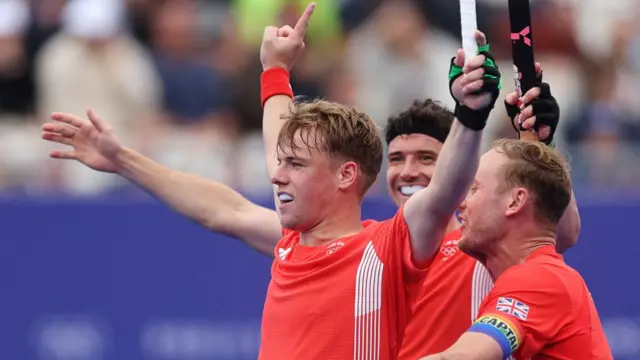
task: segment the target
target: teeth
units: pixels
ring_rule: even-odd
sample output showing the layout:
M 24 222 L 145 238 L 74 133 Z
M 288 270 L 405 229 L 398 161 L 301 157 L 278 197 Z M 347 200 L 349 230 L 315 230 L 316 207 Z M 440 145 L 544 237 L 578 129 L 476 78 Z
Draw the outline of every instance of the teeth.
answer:
M 282 193 L 278 194 L 278 197 L 281 202 L 293 201 L 293 197 L 289 194 L 285 193 Z
M 400 187 L 400 191 L 403 195 L 408 196 L 410 196 L 425 188 L 425 186 L 417 185 L 414 185 L 410 186 L 402 186 Z

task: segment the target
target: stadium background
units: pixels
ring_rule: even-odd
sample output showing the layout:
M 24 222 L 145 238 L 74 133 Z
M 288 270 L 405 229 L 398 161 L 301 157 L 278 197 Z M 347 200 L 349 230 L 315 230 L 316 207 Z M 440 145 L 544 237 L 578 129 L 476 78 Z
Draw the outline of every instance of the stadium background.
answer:
M 274 0 L 193 1 L 189 0 L 84 0 L 66 7 L 63 0 L 1 0 L 0 5 L 0 220 L 4 228 L 0 240 L 0 360 L 179 359 L 253 359 L 257 353 L 261 309 L 268 280 L 270 261 L 238 243 L 197 227 L 115 176 L 94 173 L 77 164 L 50 160 L 46 154 L 54 147 L 39 140 L 39 128 L 52 110 L 82 114 L 89 105 L 115 126 L 122 141 L 165 164 L 229 184 L 262 204 L 271 204 L 260 137 L 259 74 L 258 50 L 263 27 L 270 24 L 293 24 L 306 1 Z M 599 308 L 616 360 L 640 359 L 640 312 L 638 220 L 640 216 L 640 107 L 635 91 L 640 79 L 640 26 L 633 21 L 640 11 L 637 0 L 533 0 L 535 51 L 562 109 L 557 146 L 570 157 L 583 226 L 579 244 L 566 255 L 567 261 L 583 274 Z M 459 45 L 459 16 L 456 0 L 320 0 L 310 28 L 306 51 L 292 72 L 295 93 L 357 105 L 371 114 L 383 127 L 387 116 L 408 106 L 416 98 L 434 97 L 451 106 L 446 77 L 449 59 Z M 506 80 L 503 92 L 511 91 L 506 0 L 478 0 L 479 27 L 489 35 Z M 381 220 L 396 210 L 386 198 L 382 175 L 366 200 L 364 216 Z M 494 111 L 484 146 L 497 137 L 513 135 L 501 107 Z

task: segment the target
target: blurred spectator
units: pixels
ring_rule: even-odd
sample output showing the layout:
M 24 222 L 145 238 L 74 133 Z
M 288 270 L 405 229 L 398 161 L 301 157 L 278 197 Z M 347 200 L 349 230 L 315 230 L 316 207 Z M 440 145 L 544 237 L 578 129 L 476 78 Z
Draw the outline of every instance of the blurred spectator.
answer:
M 90 106 L 115 125 L 126 143 L 168 165 L 225 182 L 245 192 L 260 193 L 269 191 L 261 136 L 260 75 L 259 47 L 265 25 L 293 26 L 309 0 L 0 0 L 0 167 L 0 193 L 16 186 L 32 191 L 70 191 L 77 194 L 97 194 L 121 184 L 116 177 L 91 172 L 73 163 L 47 162 L 46 152 L 52 147 L 37 138 L 38 126 L 53 110 L 82 114 Z M 558 149 L 570 155 L 576 185 L 597 188 L 639 187 L 640 171 L 640 104 L 633 95 L 640 79 L 640 27 L 634 19 L 640 12 L 638 0 L 531 0 L 536 61 L 542 63 L 544 75 L 561 107 L 561 121 L 555 137 Z M 459 2 L 434 0 L 319 0 L 305 43 L 307 47 L 290 74 L 295 95 L 312 98 L 319 97 L 361 107 L 383 125 L 389 115 L 405 108 L 415 99 L 436 98 L 452 108 L 447 75 L 451 56 L 460 45 Z M 504 77 L 501 97 L 515 89 L 510 74 L 512 66 L 507 2 L 503 0 L 477 0 L 478 27 L 487 34 Z M 502 106 L 492 112 L 483 140 L 485 150 L 496 137 L 515 137 Z M 375 186 L 371 193 L 384 191 L 384 186 Z
M 65 6 L 66 0 L 31 0 L 31 4 L 32 22 L 27 36 L 27 40 L 29 45 L 30 53 L 33 57 L 37 53 L 42 45 L 61 28 L 62 15 L 61 14 Z
M 26 43 L 24 37 L 30 22 L 29 8 L 23 0 L 2 0 L 0 4 L 0 110 L 4 122 L 8 117 L 21 122 L 32 110 L 34 98 L 33 87 L 30 65 Z
M 156 149 L 158 157 L 172 166 L 224 181 L 229 177 L 226 159 L 229 145 L 238 134 L 237 124 L 231 110 L 231 95 L 228 90 L 229 79 L 213 67 L 201 43 L 204 38 L 198 26 L 198 7 L 195 1 L 165 1 L 152 16 L 151 45 L 157 70 L 162 80 L 163 100 L 163 117 L 167 132 L 161 146 Z
M 197 14 L 198 9 L 195 3 L 190 1 L 169 1 L 159 8 L 153 20 L 153 24 L 151 42 L 158 71 L 162 80 L 164 97 L 164 112 L 167 119 L 171 124 L 187 125 L 201 125 L 207 127 L 216 126 L 227 133 L 235 131 L 233 122 L 227 120 L 231 117 L 226 111 L 229 107 L 228 95 L 225 91 L 225 78 L 205 62 L 205 58 L 198 48 L 200 35 L 197 26 Z
M 125 25 L 125 9 L 122 0 L 71 0 L 66 5 L 63 14 L 62 31 L 54 36 L 44 46 L 37 59 L 36 68 L 39 97 L 38 115 L 44 120 L 52 111 L 67 112 L 83 115 L 88 107 L 92 107 L 100 115 L 111 122 L 124 137 L 123 141 L 138 147 L 146 148 L 135 140 L 139 139 L 150 140 L 148 130 L 152 125 L 159 105 L 158 86 L 159 82 L 153 70 L 153 63 L 141 45 L 128 35 Z M 94 193 L 116 184 L 116 178 L 97 173 L 71 162 L 58 168 L 61 182 L 72 191 L 80 193 Z M 147 133 L 143 139 L 141 133 Z
M 640 29 L 635 20 L 640 11 L 640 5 L 634 0 L 620 0 L 613 3 L 605 3 L 595 0 L 586 0 L 580 3 L 575 26 L 579 45 L 584 58 L 586 78 L 588 83 L 587 106 L 580 112 L 569 133 L 569 138 L 574 144 L 578 143 L 574 148 L 575 159 L 580 163 L 581 175 L 596 187 L 606 188 L 614 184 L 618 186 L 636 186 L 640 181 L 640 170 L 637 166 L 639 160 L 638 143 L 640 139 L 640 108 L 635 97 L 628 95 L 635 93 L 639 77 L 637 60 L 638 56 L 637 47 Z M 597 27 L 592 25 L 598 23 Z
M 441 101 L 453 109 L 453 102 L 449 93 L 447 76 L 451 58 L 455 53 L 458 45 L 455 39 L 430 27 L 413 2 L 402 0 L 385 2 L 367 23 L 353 33 L 349 40 L 348 51 L 348 59 L 358 85 L 358 105 L 372 116 L 381 125 L 385 125 L 388 115 L 401 111 L 411 104 L 414 99 L 433 98 Z
M 35 95 L 31 54 L 25 37 L 31 20 L 30 11 L 26 2 L 19 0 L 2 0 L 0 4 L 0 133 L 2 137 L 0 144 L 0 189 L 15 186 L 24 181 L 32 171 L 32 164 L 37 160 L 38 156 L 29 145 L 40 141 L 26 129 L 35 130 L 31 126 Z
M 232 0 L 231 4 L 243 39 L 248 46 L 256 48 L 260 45 L 265 26 L 277 24 L 286 24 L 293 27 L 299 16 L 310 1 L 306 0 Z M 336 0 L 323 0 L 319 2 L 309 26 L 308 39 L 315 42 L 321 42 L 333 39 L 340 35 L 342 27 L 340 20 L 340 5 L 342 1 Z

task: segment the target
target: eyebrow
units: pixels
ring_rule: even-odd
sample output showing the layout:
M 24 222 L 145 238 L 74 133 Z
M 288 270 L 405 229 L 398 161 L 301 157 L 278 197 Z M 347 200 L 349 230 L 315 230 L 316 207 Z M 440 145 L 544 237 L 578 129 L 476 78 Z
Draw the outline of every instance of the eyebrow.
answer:
M 294 156 L 287 156 L 283 158 L 285 159 L 278 159 L 280 160 L 289 163 L 296 161 L 299 162 L 305 162 L 306 160 L 306 159 Z
M 429 150 L 418 150 L 420 151 L 410 152 L 412 153 L 416 153 L 422 155 L 430 155 L 436 157 L 437 155 L 437 153 L 433 151 Z M 405 154 L 401 151 L 395 151 L 388 154 L 388 157 L 397 156 L 401 156 Z

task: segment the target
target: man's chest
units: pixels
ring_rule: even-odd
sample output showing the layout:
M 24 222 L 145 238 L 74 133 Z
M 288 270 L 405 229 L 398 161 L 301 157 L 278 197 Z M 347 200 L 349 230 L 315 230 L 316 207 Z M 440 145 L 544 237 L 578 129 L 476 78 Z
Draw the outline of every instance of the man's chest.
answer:
M 299 249 L 292 248 L 290 257 L 274 263 L 272 270 L 272 279 L 268 289 L 262 322 L 267 325 L 276 324 L 287 324 L 292 327 L 303 326 L 309 322 L 323 324 L 330 327 L 352 327 L 355 318 L 369 314 L 382 312 L 390 299 L 393 280 L 388 271 L 388 267 L 371 243 L 361 247 L 344 245 L 329 246 L 320 250 L 324 254 L 312 253 L 295 253 Z

